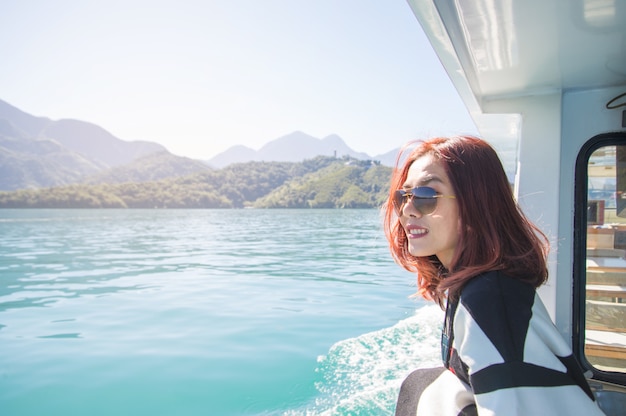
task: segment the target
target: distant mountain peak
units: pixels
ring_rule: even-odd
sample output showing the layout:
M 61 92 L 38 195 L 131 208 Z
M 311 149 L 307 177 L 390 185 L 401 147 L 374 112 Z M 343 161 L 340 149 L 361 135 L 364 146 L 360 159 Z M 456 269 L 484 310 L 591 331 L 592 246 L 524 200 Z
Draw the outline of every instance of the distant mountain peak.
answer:
M 235 145 L 206 162 L 211 166 L 217 168 L 221 168 L 233 163 L 238 163 L 252 161 L 275 161 L 300 162 L 306 159 L 310 159 L 320 155 L 340 157 L 346 155 L 363 160 L 371 159 L 371 157 L 365 153 L 355 151 L 348 146 L 340 136 L 332 134 L 322 139 L 317 138 L 301 131 L 295 131 L 279 137 L 267 143 L 257 151 L 250 149 L 246 155 L 236 151 Z

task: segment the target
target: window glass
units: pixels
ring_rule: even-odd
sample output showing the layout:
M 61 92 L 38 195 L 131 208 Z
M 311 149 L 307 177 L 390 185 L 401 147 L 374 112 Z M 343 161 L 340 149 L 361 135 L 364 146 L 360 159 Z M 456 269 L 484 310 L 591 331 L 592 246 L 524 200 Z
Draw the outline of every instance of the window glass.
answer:
M 598 370 L 610 372 L 626 372 L 626 144 L 599 147 L 589 157 L 587 166 L 586 265 L 586 285 L 584 293 L 585 316 L 584 331 L 584 353 L 587 361 Z

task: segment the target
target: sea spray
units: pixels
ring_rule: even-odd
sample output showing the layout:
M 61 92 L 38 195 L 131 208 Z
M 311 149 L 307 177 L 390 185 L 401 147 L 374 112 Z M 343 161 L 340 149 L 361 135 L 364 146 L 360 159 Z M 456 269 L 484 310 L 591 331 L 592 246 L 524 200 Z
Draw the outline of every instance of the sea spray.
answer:
M 316 385 L 319 395 L 313 404 L 302 409 L 286 411 L 284 416 L 374 415 L 393 414 L 401 382 L 413 369 L 441 366 L 440 349 L 441 324 L 444 314 L 436 305 L 428 305 L 417 310 L 414 315 L 397 323 L 391 327 L 341 341 L 332 346 L 327 354 L 319 357 L 317 372 L 320 378 Z

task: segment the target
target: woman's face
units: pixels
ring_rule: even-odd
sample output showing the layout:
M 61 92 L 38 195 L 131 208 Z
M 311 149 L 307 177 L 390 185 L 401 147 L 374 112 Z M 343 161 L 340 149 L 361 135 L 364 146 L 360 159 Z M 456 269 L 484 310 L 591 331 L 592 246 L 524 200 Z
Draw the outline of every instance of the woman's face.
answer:
M 424 215 L 414 207 L 411 202 L 405 203 L 400 212 L 400 222 L 407 236 L 409 252 L 414 256 L 421 257 L 436 255 L 442 264 L 449 270 L 455 252 L 459 237 L 460 223 L 457 199 L 444 197 L 437 199 L 436 209 L 431 213 Z M 441 162 L 437 161 L 431 154 L 427 154 L 414 161 L 410 167 L 407 177 L 402 188 L 407 191 L 415 187 L 426 186 L 433 188 L 440 195 L 449 196 L 454 195 L 448 176 Z

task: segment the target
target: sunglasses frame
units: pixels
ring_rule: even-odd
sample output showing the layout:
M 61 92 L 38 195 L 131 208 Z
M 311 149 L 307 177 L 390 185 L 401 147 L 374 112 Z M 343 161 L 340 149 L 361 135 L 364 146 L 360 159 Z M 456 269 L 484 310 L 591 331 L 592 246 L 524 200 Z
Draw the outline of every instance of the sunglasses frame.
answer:
M 422 215 L 430 215 L 437 209 L 437 200 L 440 198 L 456 199 L 456 196 L 439 194 L 434 188 L 427 186 L 420 186 L 408 190 L 404 189 L 395 190 L 393 203 L 397 213 L 401 215 L 403 209 L 409 199 L 415 209 Z M 428 196 L 419 196 L 420 190 L 427 190 Z M 401 199 L 402 203 L 398 204 Z M 431 203 L 433 207 L 429 207 Z

